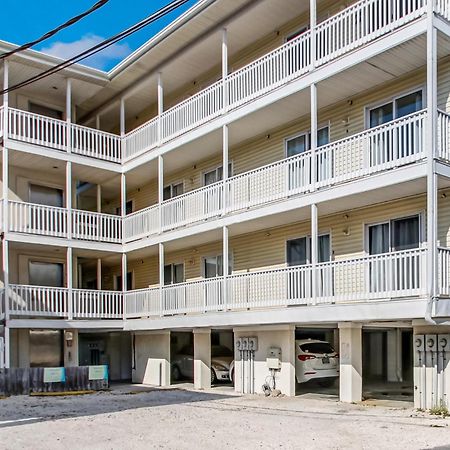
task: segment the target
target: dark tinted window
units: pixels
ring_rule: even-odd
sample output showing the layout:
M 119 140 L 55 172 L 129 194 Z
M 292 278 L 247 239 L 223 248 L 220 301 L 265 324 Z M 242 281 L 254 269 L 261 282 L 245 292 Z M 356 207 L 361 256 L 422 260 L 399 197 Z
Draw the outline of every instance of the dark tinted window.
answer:
M 313 342 L 311 343 L 300 344 L 300 348 L 301 350 L 306 353 L 319 354 L 327 354 L 334 353 L 334 349 L 332 347 L 329 343 Z

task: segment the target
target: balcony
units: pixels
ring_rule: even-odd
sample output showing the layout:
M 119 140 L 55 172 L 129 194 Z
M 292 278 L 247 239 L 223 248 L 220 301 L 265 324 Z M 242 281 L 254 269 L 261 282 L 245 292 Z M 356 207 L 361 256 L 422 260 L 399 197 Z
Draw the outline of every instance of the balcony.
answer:
M 123 308 L 122 293 L 114 291 L 105 291 L 73 289 L 72 291 L 66 288 L 20 285 L 11 284 L 9 287 L 9 312 L 10 316 L 40 317 L 70 319 L 123 319 Z
M 92 212 L 79 210 L 69 210 L 65 208 L 42 205 L 15 201 L 8 201 L 9 217 L 9 232 L 63 238 L 69 238 L 69 230 L 68 223 L 71 222 L 71 235 L 73 239 L 120 244 L 122 243 L 122 220 L 120 216 Z
M 124 163 L 226 113 L 234 110 L 304 75 L 410 23 L 425 15 L 427 8 L 427 0 L 362 0 L 317 25 L 313 32 L 308 31 L 222 79 L 122 137 L 116 135 L 15 109 L 8 108 L 8 137 L 13 140 L 42 146 L 116 163 Z M 449 20 L 450 0 L 433 0 L 435 13 Z M 3 121 L 0 121 L 0 137 L 3 133 Z M 312 42 L 316 43 L 314 56 L 312 54 Z M 0 118 L 3 113 L 0 108 Z
M 285 268 L 251 272 L 166 286 L 161 289 L 157 287 L 127 292 L 124 296 L 126 318 L 132 318 L 186 314 L 197 314 L 209 312 L 239 311 L 309 305 L 365 302 L 370 301 L 389 301 L 397 299 L 422 296 L 426 294 L 426 249 L 414 249 L 405 251 L 340 260 L 318 264 L 315 269 L 312 265 L 305 265 Z M 446 250 L 447 262 L 450 262 L 450 252 Z M 447 290 L 449 278 L 446 282 Z
M 149 317 L 159 317 L 190 314 L 223 313 L 227 311 L 241 311 L 321 305 L 355 305 L 370 302 L 387 302 L 410 299 L 427 298 L 426 283 L 426 247 L 408 250 L 339 260 L 313 265 L 306 265 L 234 274 L 229 276 L 193 281 L 160 287 L 159 286 L 125 292 L 73 289 L 9 284 L 9 313 L 11 317 L 78 319 L 133 319 Z M 438 248 L 438 288 L 440 299 L 450 299 L 450 248 Z
M 328 188 L 337 184 L 364 178 L 379 173 L 418 162 L 425 158 L 426 117 L 428 112 L 423 110 L 319 148 L 314 154 L 316 173 L 311 174 L 312 160 L 312 152 L 306 152 L 232 177 L 226 180 L 192 191 L 129 215 L 124 218 L 124 241 L 128 242 L 167 231 L 201 222 L 227 214 L 235 213 L 289 199 L 294 196 L 303 195 L 316 189 Z M 450 151 L 449 141 L 450 118 L 444 113 L 439 113 L 440 132 L 439 155 L 447 157 L 446 152 Z

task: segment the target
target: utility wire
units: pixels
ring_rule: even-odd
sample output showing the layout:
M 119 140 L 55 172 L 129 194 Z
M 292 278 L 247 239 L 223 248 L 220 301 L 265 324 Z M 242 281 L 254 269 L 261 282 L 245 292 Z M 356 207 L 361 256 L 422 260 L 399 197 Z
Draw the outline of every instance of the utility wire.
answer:
M 33 41 L 27 43 L 11 51 L 0 54 L 0 60 L 4 59 L 18 53 L 30 48 L 46 40 L 55 35 L 60 31 L 71 26 L 100 8 L 110 1 L 108 0 L 101 0 L 96 3 L 89 9 L 82 13 L 70 19 L 61 25 L 54 29 L 47 32 L 39 38 Z
M 191 0 L 174 0 L 141 21 L 121 32 L 109 38 L 73 57 L 41 73 L 10 87 L 7 89 L 0 91 L 0 95 L 19 89 L 49 76 L 73 65 L 89 57 L 94 55 L 140 30 L 170 13 L 189 1 Z

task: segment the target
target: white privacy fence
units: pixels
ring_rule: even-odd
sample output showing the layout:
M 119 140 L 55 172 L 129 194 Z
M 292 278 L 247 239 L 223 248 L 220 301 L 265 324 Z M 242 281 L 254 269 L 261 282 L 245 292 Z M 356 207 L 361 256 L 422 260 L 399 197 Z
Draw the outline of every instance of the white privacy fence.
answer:
M 70 216 L 72 221 L 72 238 L 79 239 L 115 243 L 122 243 L 122 220 L 120 216 L 77 210 L 70 211 L 65 208 L 48 206 L 44 205 L 13 201 L 8 201 L 9 215 L 9 231 L 20 233 L 44 235 L 47 236 L 68 238 L 68 221 Z

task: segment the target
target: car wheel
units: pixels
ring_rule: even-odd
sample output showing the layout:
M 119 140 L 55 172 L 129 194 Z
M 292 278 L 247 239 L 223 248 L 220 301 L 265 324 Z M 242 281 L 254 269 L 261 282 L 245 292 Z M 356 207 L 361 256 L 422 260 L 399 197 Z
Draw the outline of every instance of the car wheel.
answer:
M 175 381 L 179 381 L 181 378 L 181 372 L 178 366 L 173 366 L 172 369 L 172 380 Z
M 326 379 L 319 380 L 318 383 L 321 387 L 330 387 L 334 386 L 336 379 L 334 378 L 324 378 Z
M 213 368 L 211 368 L 211 384 L 213 384 L 217 383 L 217 377 L 215 372 Z

